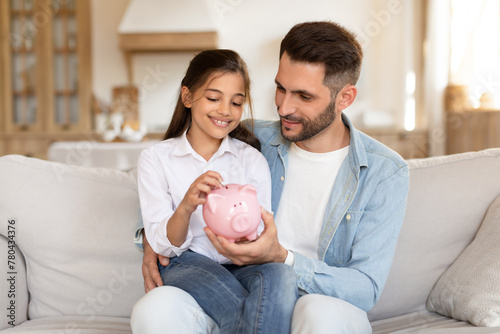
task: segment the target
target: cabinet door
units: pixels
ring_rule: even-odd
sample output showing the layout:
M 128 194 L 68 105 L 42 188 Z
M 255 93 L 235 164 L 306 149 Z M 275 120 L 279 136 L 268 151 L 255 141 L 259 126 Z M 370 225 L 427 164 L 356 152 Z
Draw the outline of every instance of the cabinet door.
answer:
M 89 0 L 1 0 L 2 34 L 7 36 L 3 41 L 1 59 L 5 74 L 3 86 L 5 128 L 8 133 L 31 132 L 51 133 L 80 132 L 90 128 L 90 83 L 90 17 Z
M 43 118 L 40 114 L 41 108 L 42 93 L 36 84 L 41 77 L 38 55 L 40 44 L 38 30 L 34 20 L 35 14 L 35 3 L 31 0 L 9 0 L 2 2 L 2 30 L 4 38 L 2 40 L 4 80 L 5 116 L 6 132 L 27 131 L 40 131 L 43 127 Z
M 50 107 L 49 124 L 51 132 L 81 131 L 90 128 L 90 71 L 90 44 L 89 19 L 89 0 L 68 0 L 64 1 L 56 0 L 50 0 L 53 13 L 50 28 L 50 54 L 49 67 L 52 71 L 48 74 L 52 79 L 49 103 Z

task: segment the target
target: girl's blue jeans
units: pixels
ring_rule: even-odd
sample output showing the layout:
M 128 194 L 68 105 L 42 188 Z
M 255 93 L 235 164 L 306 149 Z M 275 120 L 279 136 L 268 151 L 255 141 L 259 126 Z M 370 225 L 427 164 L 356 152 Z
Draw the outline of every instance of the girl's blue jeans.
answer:
M 271 333 L 275 334 L 284 333 L 290 333 L 292 316 L 295 303 L 298 297 L 298 291 L 295 273 L 292 267 L 281 263 L 270 263 L 258 265 L 239 266 L 235 265 L 222 265 L 205 256 L 187 250 L 179 256 L 171 258 L 168 266 L 163 266 L 159 263 L 160 272 L 164 285 L 175 286 L 189 293 L 203 309 L 218 325 L 221 333 L 233 334 L 238 333 Z

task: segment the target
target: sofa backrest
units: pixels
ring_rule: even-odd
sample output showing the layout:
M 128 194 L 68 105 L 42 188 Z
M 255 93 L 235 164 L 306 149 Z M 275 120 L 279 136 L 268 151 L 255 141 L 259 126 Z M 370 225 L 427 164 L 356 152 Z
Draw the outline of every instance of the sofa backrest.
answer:
M 24 256 L 27 268 L 27 284 L 30 296 L 28 314 L 31 319 L 59 315 L 78 315 L 87 317 L 91 321 L 97 316 L 129 317 L 134 304 L 144 294 L 143 281 L 141 273 L 142 252 L 133 245 L 133 238 L 139 216 L 136 175 L 132 172 L 123 172 L 115 170 L 72 166 L 20 156 L 12 155 L 0 157 L 0 233 L 4 238 L 14 235 L 8 231 L 15 231 L 15 241 L 20 251 L 16 250 L 16 270 L 22 270 L 20 259 Z M 3 290 L 9 288 L 2 279 L 0 286 L 3 302 L 7 293 Z M 17 309 L 20 319 L 27 310 Z M 22 284 L 22 273 L 17 273 L 16 278 Z M 21 285 L 17 291 L 20 296 L 23 289 Z M 22 307 L 22 297 L 17 306 Z M 69 322 L 68 329 L 73 328 Z
M 473 239 L 490 205 L 500 193 L 500 149 L 491 149 L 483 151 L 422 159 L 408 160 L 410 171 L 410 185 L 406 212 L 393 263 L 386 285 L 379 301 L 369 313 L 369 317 L 372 321 L 396 316 L 424 309 L 426 300 L 432 288 L 438 279 Z

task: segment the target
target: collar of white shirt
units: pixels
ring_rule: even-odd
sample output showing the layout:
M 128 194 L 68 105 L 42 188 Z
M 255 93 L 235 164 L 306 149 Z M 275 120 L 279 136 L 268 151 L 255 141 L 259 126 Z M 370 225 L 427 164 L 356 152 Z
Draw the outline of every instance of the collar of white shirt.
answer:
M 194 150 L 188 140 L 186 135 L 188 130 L 186 130 L 179 138 L 179 140 L 173 152 L 173 156 L 180 156 L 191 155 L 194 157 L 201 158 L 199 154 Z M 236 157 L 238 157 L 238 150 L 234 143 L 234 139 L 231 139 L 227 134 L 223 139 L 222 143 L 217 151 L 211 159 L 213 159 L 223 155 L 226 151 L 232 154 Z

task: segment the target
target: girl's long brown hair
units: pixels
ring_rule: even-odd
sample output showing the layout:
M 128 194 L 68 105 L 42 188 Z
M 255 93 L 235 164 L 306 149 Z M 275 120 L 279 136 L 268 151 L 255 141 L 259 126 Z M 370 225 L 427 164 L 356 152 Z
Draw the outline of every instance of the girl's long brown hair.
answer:
M 191 123 L 191 109 L 186 107 L 182 100 L 181 88 L 185 85 L 192 94 L 206 83 L 209 77 L 215 72 L 228 73 L 239 73 L 242 77 L 244 81 L 246 101 L 249 107 L 250 115 L 253 121 L 253 114 L 252 101 L 250 93 L 250 81 L 246 64 L 237 53 L 231 50 L 218 49 L 216 50 L 206 50 L 199 53 L 191 60 L 185 75 L 182 81 L 175 109 L 171 121 L 163 139 L 175 138 L 183 134 Z M 260 142 L 253 133 L 240 123 L 234 130 L 229 133 L 229 136 L 240 140 L 260 150 Z

